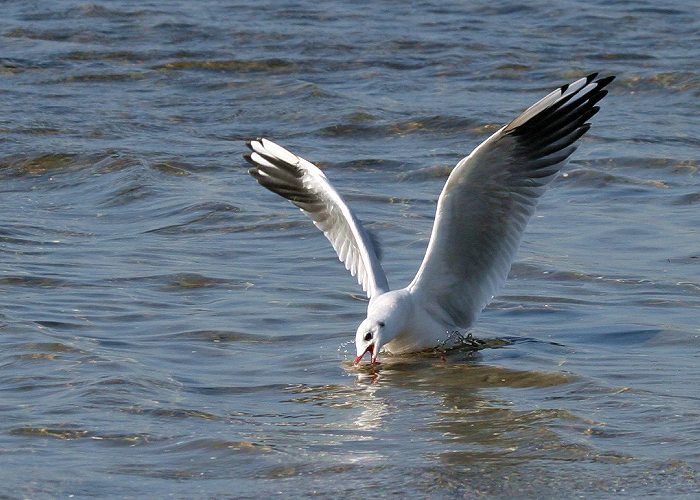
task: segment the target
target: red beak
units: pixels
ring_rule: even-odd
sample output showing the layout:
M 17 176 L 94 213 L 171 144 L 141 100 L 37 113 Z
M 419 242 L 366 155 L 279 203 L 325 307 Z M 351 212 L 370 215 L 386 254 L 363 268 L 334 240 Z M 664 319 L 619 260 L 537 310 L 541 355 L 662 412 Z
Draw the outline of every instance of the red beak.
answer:
M 365 354 L 368 352 L 371 354 L 371 361 L 373 364 L 376 360 L 376 359 L 374 355 L 374 344 L 370 344 L 361 355 L 356 357 L 353 364 L 357 364 L 361 362 Z

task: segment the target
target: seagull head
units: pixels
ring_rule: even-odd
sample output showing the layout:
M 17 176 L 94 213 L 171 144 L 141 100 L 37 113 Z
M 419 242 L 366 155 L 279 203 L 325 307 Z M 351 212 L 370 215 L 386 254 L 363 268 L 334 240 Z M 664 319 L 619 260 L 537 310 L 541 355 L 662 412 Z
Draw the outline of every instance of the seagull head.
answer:
M 358 327 L 355 340 L 357 355 L 354 361 L 355 364 L 359 363 L 366 353 L 370 352 L 370 362 L 373 364 L 377 363 L 377 358 L 382 346 L 392 341 L 406 326 L 408 316 L 408 296 L 404 289 L 397 291 L 390 291 L 373 298 L 368 305 L 367 316 Z
M 357 350 L 357 356 L 354 361 L 354 365 L 360 363 L 367 352 L 370 352 L 370 361 L 373 365 L 377 363 L 377 357 L 382 345 L 383 332 L 387 324 L 383 321 L 366 318 L 359 326 L 356 333 L 355 343 Z

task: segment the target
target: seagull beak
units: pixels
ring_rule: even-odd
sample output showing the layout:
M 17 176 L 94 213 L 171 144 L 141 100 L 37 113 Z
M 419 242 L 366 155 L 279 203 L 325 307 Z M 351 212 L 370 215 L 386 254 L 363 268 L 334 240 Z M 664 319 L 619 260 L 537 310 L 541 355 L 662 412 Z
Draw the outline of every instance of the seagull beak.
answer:
M 367 352 L 369 352 L 371 356 L 371 361 L 372 363 L 376 363 L 376 355 L 374 351 L 374 344 L 369 344 L 363 353 L 355 358 L 354 363 L 355 364 L 357 364 L 361 362 L 364 356 Z

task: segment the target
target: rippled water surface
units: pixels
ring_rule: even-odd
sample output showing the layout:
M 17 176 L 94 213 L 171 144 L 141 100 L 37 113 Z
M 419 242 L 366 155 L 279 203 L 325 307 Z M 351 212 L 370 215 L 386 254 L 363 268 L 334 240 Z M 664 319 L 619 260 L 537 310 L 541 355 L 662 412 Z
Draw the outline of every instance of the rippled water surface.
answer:
M 700 13 L 695 1 L 641 2 L 276 2 L 30 2 L 0 1 L 0 496 L 11 498 L 88 497 L 336 496 L 597 497 L 612 495 L 694 497 L 700 489 L 700 72 Z M 269 136 L 319 164 L 382 242 L 390 285 L 402 287 L 413 277 L 427 244 L 436 198 L 452 166 L 500 125 L 553 88 L 592 71 L 619 75 L 579 150 L 545 196 L 527 231 L 508 283 L 470 333 L 486 342 L 485 349 L 389 359 L 377 370 L 351 367 L 353 333 L 366 308 L 360 289 L 344 271 L 323 236 L 292 206 L 256 185 L 241 158 L 246 137 Z

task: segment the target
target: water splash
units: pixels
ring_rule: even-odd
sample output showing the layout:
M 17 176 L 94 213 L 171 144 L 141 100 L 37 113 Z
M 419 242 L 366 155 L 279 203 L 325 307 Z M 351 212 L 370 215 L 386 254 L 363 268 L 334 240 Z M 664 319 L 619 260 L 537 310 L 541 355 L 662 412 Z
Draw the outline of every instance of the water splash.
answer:
M 355 346 L 355 340 L 350 340 L 340 343 L 337 350 L 339 354 L 343 357 L 343 360 L 347 360 L 353 358 L 354 358 L 354 354 L 355 350 L 354 347 L 347 348 L 350 346 Z

